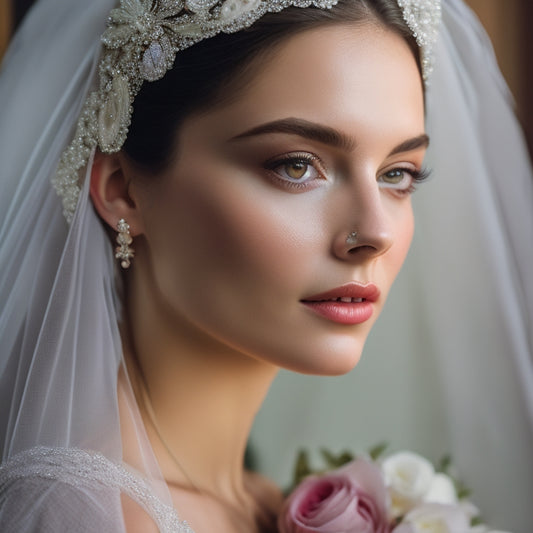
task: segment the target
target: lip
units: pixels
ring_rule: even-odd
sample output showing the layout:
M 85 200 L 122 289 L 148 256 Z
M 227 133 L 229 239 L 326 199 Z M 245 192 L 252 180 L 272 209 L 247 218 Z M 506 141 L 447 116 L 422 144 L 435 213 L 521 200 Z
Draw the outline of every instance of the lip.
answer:
M 326 319 L 340 324 L 353 325 L 362 323 L 370 319 L 374 310 L 374 303 L 379 299 L 380 291 L 378 287 L 372 283 L 363 284 L 358 282 L 351 282 L 339 287 L 314 295 L 302 299 L 301 303 L 320 316 Z
M 368 283 L 364 284 L 357 282 L 350 282 L 341 286 L 322 293 L 307 297 L 301 300 L 303 303 L 331 300 L 336 300 L 342 298 L 362 299 L 372 302 L 377 301 L 380 295 L 380 290 L 374 283 Z

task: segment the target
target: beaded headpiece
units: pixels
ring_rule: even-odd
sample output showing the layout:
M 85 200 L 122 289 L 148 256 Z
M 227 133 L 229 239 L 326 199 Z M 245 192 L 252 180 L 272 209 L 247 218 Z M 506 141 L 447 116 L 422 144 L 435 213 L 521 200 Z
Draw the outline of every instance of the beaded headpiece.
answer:
M 339 0 L 120 0 L 120 7 L 111 10 L 108 20 L 108 27 L 102 36 L 102 52 L 99 67 L 99 87 L 88 96 L 78 121 L 74 138 L 61 157 L 53 183 L 63 203 L 63 211 L 67 221 L 71 221 L 75 211 L 80 191 L 78 171 L 87 165 L 92 150 L 98 146 L 103 153 L 119 152 L 125 141 L 131 119 L 133 102 L 143 83 L 158 80 L 172 67 L 177 53 L 203 40 L 221 33 L 233 33 L 250 26 L 268 12 L 278 12 L 290 6 L 305 8 L 312 6 L 322 9 L 328 9 L 334 6 Z M 426 83 L 432 69 L 432 49 L 437 37 L 440 15 L 440 0 L 397 0 L 407 24 L 421 49 L 422 73 Z

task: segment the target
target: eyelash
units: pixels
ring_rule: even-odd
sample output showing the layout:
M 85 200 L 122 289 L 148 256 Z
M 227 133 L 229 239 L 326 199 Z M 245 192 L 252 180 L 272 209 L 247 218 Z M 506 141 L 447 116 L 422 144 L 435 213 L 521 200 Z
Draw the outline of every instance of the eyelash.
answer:
M 267 161 L 264 165 L 264 168 L 270 171 L 272 177 L 281 182 L 283 186 L 295 189 L 310 188 L 310 183 L 317 179 L 326 179 L 325 174 L 327 173 L 326 168 L 318 156 L 308 153 L 292 153 L 282 157 Z M 380 175 L 378 179 L 394 172 L 400 172 L 409 174 L 413 180 L 408 188 L 404 189 L 392 187 L 384 187 L 392 190 L 396 194 L 400 196 L 406 196 L 412 194 L 417 189 L 418 185 L 428 179 L 431 174 L 431 170 L 424 168 L 419 170 L 405 167 L 395 167 Z M 293 182 L 290 177 L 283 177 L 275 170 L 280 167 L 291 165 L 292 164 L 301 164 L 314 168 L 318 175 L 313 178 L 309 178 L 305 181 L 300 181 L 294 178 Z
M 271 176 L 283 184 L 283 186 L 295 189 L 309 188 L 311 182 L 317 179 L 325 179 L 326 169 L 322 162 L 316 155 L 304 152 L 302 153 L 297 152 L 288 154 L 279 158 L 267 161 L 263 167 L 271 172 Z M 303 180 L 299 180 L 293 177 L 293 182 L 289 176 L 283 177 L 275 170 L 278 168 L 291 165 L 303 164 L 307 167 L 306 174 L 310 166 L 316 171 L 317 176 Z
M 412 181 L 408 188 L 403 189 L 392 186 L 386 186 L 387 182 L 380 182 L 385 184 L 385 188 L 389 189 L 399 196 L 406 196 L 415 192 L 418 186 L 429 178 L 431 174 L 431 169 L 423 168 L 419 170 L 410 168 L 400 167 L 396 167 L 380 175 L 378 179 L 394 172 L 400 172 L 410 174 Z M 388 185 L 394 185 L 393 183 Z

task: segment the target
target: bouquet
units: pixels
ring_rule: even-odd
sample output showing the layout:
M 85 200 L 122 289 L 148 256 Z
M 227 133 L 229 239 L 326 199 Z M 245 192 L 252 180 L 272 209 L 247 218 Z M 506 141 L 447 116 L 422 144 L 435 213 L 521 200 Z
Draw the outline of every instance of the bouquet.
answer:
M 436 469 L 426 458 L 408 451 L 400 452 L 382 458 L 386 446 L 381 445 L 374 448 L 367 457 L 355 459 L 348 451 L 336 456 L 325 450 L 321 452 L 327 464 L 327 470 L 317 472 L 311 469 L 306 452 L 301 452 L 296 463 L 294 489 L 285 501 L 278 520 L 279 533 L 506 533 L 491 530 L 483 524 L 477 509 L 468 499 L 469 491 L 450 475 L 450 458 L 444 458 Z

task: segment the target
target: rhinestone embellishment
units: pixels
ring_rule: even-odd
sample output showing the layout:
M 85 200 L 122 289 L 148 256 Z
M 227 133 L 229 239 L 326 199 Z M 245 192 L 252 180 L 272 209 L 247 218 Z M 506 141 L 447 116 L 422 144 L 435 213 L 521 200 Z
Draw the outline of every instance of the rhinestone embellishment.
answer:
M 120 219 L 117 225 L 118 235 L 117 233 L 116 241 L 119 246 L 115 248 L 115 258 L 120 260 L 121 267 L 124 269 L 130 268 L 131 260 L 134 256 L 134 250 L 129 246 L 132 244 L 133 240 L 130 234 L 130 227 L 124 219 Z
M 346 244 L 350 245 L 354 245 L 357 243 L 358 239 L 358 232 L 354 231 L 353 231 L 349 233 L 346 239 Z
M 427 83 L 431 74 L 434 65 L 433 48 L 437 40 L 441 17 L 441 0 L 397 0 L 398 5 L 402 10 L 403 16 L 406 23 L 414 36 L 421 51 L 422 71 L 423 79 Z

